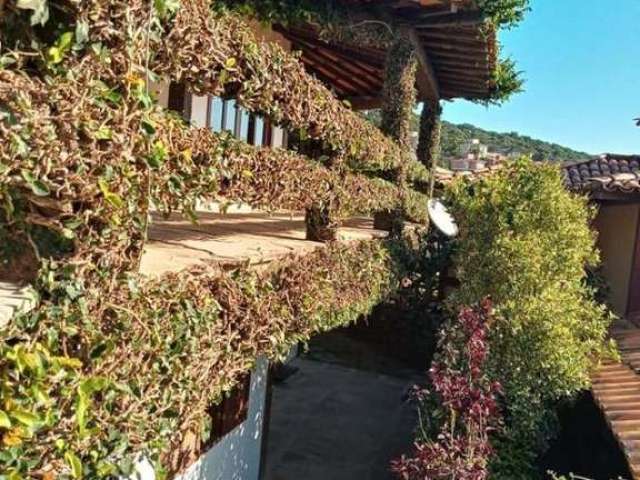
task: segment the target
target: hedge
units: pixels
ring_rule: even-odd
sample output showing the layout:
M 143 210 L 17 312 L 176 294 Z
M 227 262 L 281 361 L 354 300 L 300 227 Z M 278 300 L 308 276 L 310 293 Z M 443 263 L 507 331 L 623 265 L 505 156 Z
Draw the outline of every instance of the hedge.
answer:
M 454 305 L 464 305 L 490 296 L 495 308 L 495 322 L 488 337 L 492 352 L 487 363 L 490 379 L 500 382 L 504 390 L 505 429 L 495 439 L 497 454 L 493 462 L 491 479 L 535 478 L 535 459 L 554 435 L 555 408 L 560 401 L 569 399 L 590 386 L 590 375 L 601 359 L 613 352 L 607 341 L 607 331 L 612 319 L 606 308 L 595 301 L 594 292 L 587 284 L 587 267 L 599 264 L 599 255 L 595 245 L 595 235 L 590 226 L 595 213 L 586 198 L 569 193 L 564 187 L 559 167 L 549 164 L 537 164 L 528 159 L 521 159 L 511 165 L 475 182 L 459 181 L 448 191 L 448 199 L 460 227 L 455 256 L 456 274 L 462 283 L 450 300 Z

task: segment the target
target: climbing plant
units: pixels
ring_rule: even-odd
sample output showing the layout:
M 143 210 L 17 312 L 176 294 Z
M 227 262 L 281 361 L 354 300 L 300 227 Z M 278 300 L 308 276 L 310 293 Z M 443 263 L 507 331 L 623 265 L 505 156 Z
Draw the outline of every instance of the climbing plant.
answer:
M 440 155 L 441 119 L 442 107 L 438 104 L 434 105 L 429 102 L 424 102 L 423 108 L 420 116 L 419 135 L 419 142 L 417 148 L 417 160 L 432 172 L 436 166 Z
M 0 135 L 0 231 L 3 274 L 20 266 L 21 280 L 32 282 L 36 309 L 18 316 L 3 330 L 0 345 L 0 471 L 9 478 L 111 478 L 130 474 L 133 459 L 142 452 L 152 460 L 160 477 L 182 470 L 198 453 L 207 410 L 250 369 L 258 354 L 277 359 L 289 346 L 317 332 L 353 321 L 396 290 L 404 267 L 396 253 L 404 248 L 402 242 L 363 242 L 345 246 L 332 245 L 301 258 L 287 259 L 267 271 L 257 272 L 244 267 L 221 273 L 214 265 L 149 279 L 137 273 L 153 208 L 162 213 L 179 212 L 195 220 L 195 205 L 202 199 L 225 203 L 241 201 L 268 209 L 309 207 L 322 200 L 340 215 L 394 206 L 401 194 L 399 186 L 358 174 L 359 167 L 390 168 L 398 161 L 399 146 L 332 97 L 326 88 L 305 74 L 297 59 L 278 47 L 257 43 L 250 29 L 236 16 L 212 11 L 210 1 L 74 1 L 29 2 L 3 1 L 0 8 Z M 160 107 L 151 93 L 150 83 L 159 80 L 183 83 L 194 93 L 217 95 L 234 93 L 242 105 L 321 140 L 346 161 L 331 171 L 319 162 L 291 152 L 251 147 L 227 135 L 189 127 L 184 120 Z M 408 214 L 424 215 L 424 201 L 420 194 L 407 190 Z
M 511 27 L 522 21 L 526 13 L 530 9 L 529 0 L 476 0 L 476 3 L 480 10 L 486 14 L 491 19 L 493 23 L 499 26 L 504 26 Z

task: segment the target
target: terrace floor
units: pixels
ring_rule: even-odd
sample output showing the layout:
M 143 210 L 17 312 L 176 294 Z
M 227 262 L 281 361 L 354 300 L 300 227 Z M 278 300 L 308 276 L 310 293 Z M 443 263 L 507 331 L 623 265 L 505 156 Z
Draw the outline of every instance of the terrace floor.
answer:
M 265 264 L 275 259 L 291 254 L 303 254 L 324 246 L 323 243 L 306 240 L 304 217 L 303 213 L 287 213 L 269 214 L 260 212 L 231 214 L 209 213 L 199 213 L 199 221 L 197 225 L 178 215 L 172 215 L 168 220 L 156 215 L 153 220 L 141 264 L 141 272 L 148 275 L 155 276 L 196 266 L 214 263 L 223 266 L 248 262 L 255 265 Z M 348 219 L 339 233 L 340 241 L 346 242 L 387 237 L 387 232 L 374 229 L 372 220 L 364 217 Z
M 139 271 L 145 275 L 156 276 L 201 265 L 215 265 L 223 268 L 247 262 L 258 268 L 286 255 L 308 253 L 317 248 L 323 248 L 326 244 L 305 240 L 304 214 L 299 212 L 270 214 L 261 212 L 239 213 L 225 213 L 199 212 L 197 225 L 177 213 L 166 218 L 154 214 Z M 0 277 L 0 328 L 4 327 L 18 310 L 29 310 L 33 305 L 24 283 L 19 283 Z M 365 217 L 357 217 L 346 220 L 339 232 L 339 241 L 347 242 L 387 237 L 387 232 L 374 229 L 372 220 Z

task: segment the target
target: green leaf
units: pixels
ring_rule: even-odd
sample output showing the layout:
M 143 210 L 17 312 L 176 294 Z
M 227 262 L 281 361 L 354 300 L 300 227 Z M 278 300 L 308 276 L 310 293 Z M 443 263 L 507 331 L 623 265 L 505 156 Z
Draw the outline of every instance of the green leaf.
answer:
M 82 463 L 78 456 L 74 453 L 70 451 L 67 451 L 64 456 L 65 460 L 71 469 L 72 477 L 76 479 L 83 479 L 83 470 Z
M 156 132 L 156 123 L 151 120 L 146 118 L 141 120 L 141 127 L 146 134 L 150 136 L 155 134 Z
M 78 387 L 78 395 L 76 401 L 76 419 L 81 437 L 86 435 L 86 426 L 88 419 L 88 413 L 91 402 L 91 397 L 94 393 L 105 389 L 109 382 L 103 377 L 92 377 L 83 381 Z
M 79 386 L 78 395 L 76 401 L 75 417 L 79 432 L 81 437 L 84 437 L 86 433 L 87 416 L 90 400 L 89 396 L 85 393 L 82 392 Z
M 146 157 L 147 163 L 152 169 L 160 168 L 165 161 L 168 154 L 165 145 L 161 142 L 155 142 L 154 146 L 151 154 Z
M 42 422 L 41 418 L 37 414 L 21 410 L 16 410 L 9 412 L 10 417 L 29 428 L 34 429 L 38 428 Z
M 180 5 L 180 0 L 154 0 L 154 6 L 160 18 L 163 19 L 173 14 L 179 9 Z
M 218 82 L 221 86 L 225 85 L 228 80 L 229 76 L 228 71 L 226 70 L 222 70 L 219 74 L 218 78 Z
M 36 178 L 31 171 L 26 170 L 22 169 L 24 170 L 21 170 L 21 175 L 23 178 L 27 183 L 31 183 L 35 182 Z
M 48 196 L 50 193 L 48 186 L 42 181 L 36 178 L 33 173 L 27 170 L 22 170 L 21 174 L 23 178 L 27 183 L 30 187 L 34 194 L 38 196 Z
M 31 184 L 30 185 L 30 186 L 32 190 L 35 195 L 44 197 L 49 195 L 50 191 L 47 185 L 43 182 L 39 180 L 38 180 Z
M 59 48 L 54 46 L 55 47 L 50 47 L 47 53 L 48 61 L 51 64 L 56 64 L 60 63 L 63 59 L 63 53 Z
M 74 230 L 81 226 L 84 222 L 80 219 L 79 218 L 75 218 L 75 219 L 68 220 L 64 222 L 65 229 L 66 228 L 72 230 Z
M 12 423 L 7 413 L 1 410 L 0 411 L 0 428 L 8 429 L 12 427 Z
M 69 31 L 64 33 L 58 38 L 58 39 L 56 43 L 58 47 L 61 51 L 67 51 L 71 47 L 74 37 L 74 33 Z
M 87 21 L 81 20 L 76 24 L 76 28 L 75 32 L 76 42 L 79 44 L 84 44 L 88 40 L 89 34 L 89 25 Z
M 71 240 L 75 238 L 75 234 L 73 230 L 67 228 L 63 228 L 61 233 L 64 238 Z
M 101 126 L 98 130 L 94 132 L 94 138 L 98 140 L 111 140 L 113 135 L 113 134 L 112 130 L 108 127 L 104 126 Z
M 60 366 L 75 369 L 79 369 L 83 367 L 83 363 L 80 359 L 68 357 L 61 356 L 59 357 L 55 357 L 54 359 Z
M 104 196 L 106 201 L 114 207 L 118 209 L 122 208 L 124 206 L 124 202 L 120 196 L 110 191 L 107 183 L 105 179 L 101 178 L 98 181 L 99 187 Z

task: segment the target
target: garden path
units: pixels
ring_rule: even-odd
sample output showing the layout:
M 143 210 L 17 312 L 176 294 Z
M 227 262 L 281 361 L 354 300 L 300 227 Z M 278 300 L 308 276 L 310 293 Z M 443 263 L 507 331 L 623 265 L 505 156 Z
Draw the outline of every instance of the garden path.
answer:
M 332 344 L 338 348 L 321 351 L 312 344 L 310 354 L 296 359 L 290 364 L 300 369 L 283 383 L 274 385 L 264 480 L 388 480 L 394 478 L 389 469 L 390 461 L 410 451 L 415 429 L 418 422 L 415 406 L 406 401 L 406 393 L 415 384 L 424 380 L 424 373 L 413 370 L 396 361 L 377 352 L 368 351 L 365 343 L 345 337 Z

